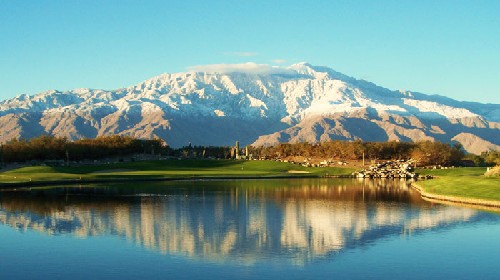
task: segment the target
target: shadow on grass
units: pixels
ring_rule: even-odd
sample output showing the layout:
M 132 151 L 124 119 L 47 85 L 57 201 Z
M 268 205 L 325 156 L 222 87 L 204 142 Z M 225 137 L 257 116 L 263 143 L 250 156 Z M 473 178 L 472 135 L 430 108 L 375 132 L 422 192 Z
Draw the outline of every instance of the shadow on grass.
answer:
M 87 174 L 99 171 L 104 171 L 108 170 L 112 172 L 117 169 L 126 169 L 123 171 L 164 171 L 187 170 L 235 169 L 241 168 L 242 163 L 241 161 L 221 160 L 163 160 L 161 161 L 147 161 L 123 163 L 118 163 L 105 165 L 66 167 L 53 167 L 54 172 L 62 173 L 83 174 Z

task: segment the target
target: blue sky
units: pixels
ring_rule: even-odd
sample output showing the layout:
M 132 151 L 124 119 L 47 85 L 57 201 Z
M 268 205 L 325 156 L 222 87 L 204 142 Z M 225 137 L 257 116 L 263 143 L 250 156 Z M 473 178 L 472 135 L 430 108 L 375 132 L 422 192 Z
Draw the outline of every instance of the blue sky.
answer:
M 190 66 L 207 64 L 252 62 L 275 65 L 286 65 L 303 61 L 316 65 L 327 66 L 351 76 L 367 80 L 392 89 L 402 89 L 447 96 L 459 100 L 500 103 L 500 1 L 439 1 L 292 1 L 190 1 L 66 0 L 56 1 L 0 0 L 0 99 L 10 98 L 22 93 L 33 94 L 50 89 L 64 90 L 84 87 L 110 89 L 128 86 L 162 73 L 186 71 Z

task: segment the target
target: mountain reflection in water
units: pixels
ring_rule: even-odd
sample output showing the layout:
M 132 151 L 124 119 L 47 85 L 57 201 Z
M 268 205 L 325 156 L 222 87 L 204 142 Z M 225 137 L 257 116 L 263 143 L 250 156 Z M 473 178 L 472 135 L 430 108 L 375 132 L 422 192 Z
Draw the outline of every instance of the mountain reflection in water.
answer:
M 236 261 L 248 263 L 272 259 L 285 259 L 297 264 L 334 254 L 346 249 L 363 246 L 389 236 L 414 234 L 424 230 L 441 228 L 479 219 L 481 212 L 472 209 L 433 205 L 421 200 L 419 194 L 409 189 L 404 181 L 382 180 L 378 181 L 360 180 L 295 179 L 291 180 L 257 180 L 172 182 L 148 184 L 94 186 L 44 189 L 27 192 L 0 192 L 0 223 L 22 230 L 32 229 L 52 235 L 67 234 L 83 238 L 98 235 L 118 236 L 147 248 L 167 254 L 188 256 L 192 258 L 213 261 Z

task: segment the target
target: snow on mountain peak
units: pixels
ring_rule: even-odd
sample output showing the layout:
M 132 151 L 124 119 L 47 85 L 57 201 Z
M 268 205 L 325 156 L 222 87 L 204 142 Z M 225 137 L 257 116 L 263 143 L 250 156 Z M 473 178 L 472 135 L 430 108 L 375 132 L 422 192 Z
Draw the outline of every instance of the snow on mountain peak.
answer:
M 313 66 L 306 62 L 301 62 L 299 63 L 293 64 L 287 68 L 291 70 L 292 70 L 298 73 L 299 74 L 314 77 L 318 76 L 316 74 L 319 72 L 315 70 L 311 67 Z M 325 77 L 325 74 L 327 73 L 321 73 L 324 74 L 320 76 Z
M 304 61 L 302 62 L 295 63 L 289 66 L 288 68 L 295 69 L 307 68 L 311 68 L 313 66 L 309 63 Z
M 0 130 L 12 132 L 0 134 L 0 141 L 18 137 L 36 136 L 41 132 L 68 136 L 65 131 L 75 131 L 87 137 L 115 133 L 129 134 L 144 137 L 159 136 L 176 146 L 199 137 L 199 143 L 220 144 L 233 143 L 236 138 L 251 143 L 260 135 L 278 132 L 285 128 L 298 129 L 312 119 L 318 120 L 322 118 L 333 120 L 303 131 L 323 131 L 323 139 L 358 139 L 347 130 L 357 131 L 366 125 L 372 126 L 372 131 L 385 131 L 390 139 L 413 140 L 432 136 L 447 141 L 465 126 L 470 133 L 474 127 L 497 129 L 499 124 L 490 122 L 499 119 L 499 105 L 460 102 L 408 91 L 393 91 L 362 80 L 347 76 L 328 67 L 314 66 L 304 61 L 288 66 L 276 66 L 249 62 L 240 64 L 223 64 L 201 65 L 190 67 L 188 72 L 162 74 L 130 87 L 114 90 L 76 89 L 62 92 L 53 90 L 30 96 L 24 95 L 0 102 Z M 495 143 L 488 135 L 479 130 L 478 134 Z M 66 127 L 55 129 L 54 125 L 59 123 Z M 382 140 L 386 138 L 362 138 L 366 140 Z M 426 130 L 426 123 L 431 123 L 432 130 Z M 19 125 L 23 130 L 11 130 Z M 435 134 L 440 129 L 447 132 Z M 441 135 L 450 133 L 448 139 Z M 252 126 L 241 125 L 242 121 Z M 329 131 L 325 125 L 332 126 Z

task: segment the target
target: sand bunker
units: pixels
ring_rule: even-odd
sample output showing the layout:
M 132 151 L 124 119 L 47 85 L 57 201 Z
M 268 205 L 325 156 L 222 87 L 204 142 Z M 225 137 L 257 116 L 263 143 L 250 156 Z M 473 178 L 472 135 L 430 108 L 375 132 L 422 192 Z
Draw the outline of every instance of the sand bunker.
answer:
M 106 170 L 102 170 L 91 172 L 91 174 L 104 173 L 109 173 L 124 172 L 135 171 L 137 170 L 129 169 L 108 169 Z

